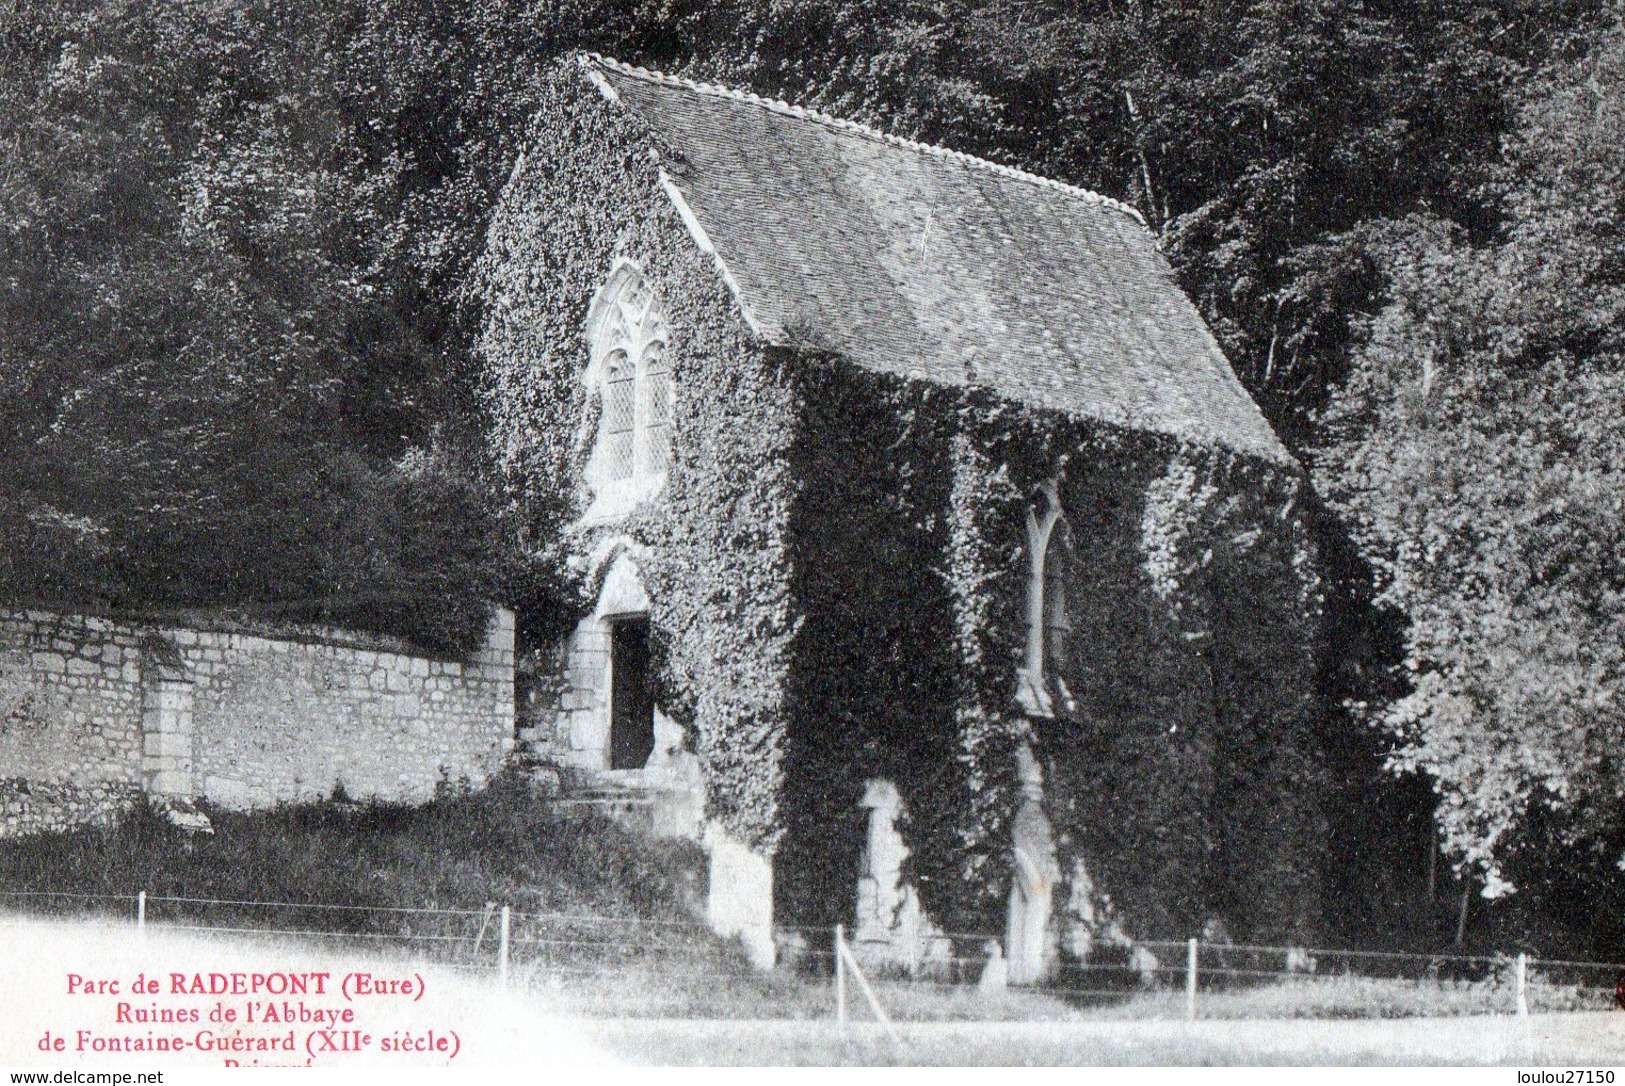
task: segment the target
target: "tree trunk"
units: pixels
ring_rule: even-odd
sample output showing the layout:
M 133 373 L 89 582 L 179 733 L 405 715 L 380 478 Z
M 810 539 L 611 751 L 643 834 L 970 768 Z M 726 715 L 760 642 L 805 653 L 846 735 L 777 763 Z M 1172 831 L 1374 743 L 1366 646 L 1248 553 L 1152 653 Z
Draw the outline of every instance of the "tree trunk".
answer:
M 1160 235 L 1165 216 L 1158 208 L 1148 156 L 1146 151 L 1140 114 L 1129 89 L 1125 87 L 1123 92 L 1128 113 L 1130 118 L 1133 140 L 1139 162 L 1146 199 L 1146 211 L 1154 232 Z

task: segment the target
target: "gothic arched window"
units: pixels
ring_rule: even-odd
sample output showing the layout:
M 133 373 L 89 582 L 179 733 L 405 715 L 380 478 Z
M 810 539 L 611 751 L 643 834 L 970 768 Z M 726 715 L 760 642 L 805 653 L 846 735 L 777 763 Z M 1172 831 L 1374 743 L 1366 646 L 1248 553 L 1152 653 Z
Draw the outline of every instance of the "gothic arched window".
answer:
M 651 288 L 635 265 L 621 260 L 593 301 L 588 320 L 589 364 L 585 375 L 590 391 L 599 397 L 598 428 L 586 476 L 595 498 L 588 517 L 622 514 L 656 494 L 664 482 L 670 459 L 672 388 L 667 353 L 669 333 Z
M 1076 708 L 1065 678 L 1069 670 L 1072 621 L 1068 595 L 1076 573 L 1071 531 L 1059 503 L 1057 482 L 1051 481 L 1043 485 L 1028 508 L 1027 525 L 1029 563 L 1027 601 L 1028 637 L 1018 696 L 1025 710 L 1036 715 L 1052 715 L 1057 709 L 1069 712 Z
M 1069 523 L 1062 515 L 1051 528 L 1044 551 L 1043 566 L 1043 609 L 1042 626 L 1044 671 L 1052 686 L 1063 678 L 1070 665 L 1069 648 L 1072 626 L 1068 597 L 1069 586 L 1074 573 L 1071 534 Z

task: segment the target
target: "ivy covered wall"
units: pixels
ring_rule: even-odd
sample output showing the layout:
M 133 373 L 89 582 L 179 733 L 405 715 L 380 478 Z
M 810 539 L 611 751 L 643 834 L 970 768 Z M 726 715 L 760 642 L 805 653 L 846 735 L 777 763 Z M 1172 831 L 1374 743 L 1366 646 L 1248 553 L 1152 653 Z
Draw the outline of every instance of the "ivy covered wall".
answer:
M 701 252 L 662 192 L 649 138 L 569 64 L 542 87 L 530 152 L 516 170 L 494 224 L 483 271 L 485 393 L 498 457 L 508 482 L 508 524 L 529 546 L 532 637 L 557 638 L 590 609 L 609 556 L 631 547 L 649 593 L 662 706 L 684 725 L 706 772 L 709 814 L 775 860 L 776 910 L 781 923 L 824 925 L 848 918 L 864 831 L 858 802 L 867 777 L 890 778 L 904 797 L 911 877 L 930 913 L 952 931 L 1002 929 L 1018 742 L 1031 742 L 1046 773 L 1046 806 L 1067 883 L 1056 892 L 1057 914 L 1144 938 L 1187 936 L 1219 917 L 1235 938 L 1305 937 L 1317 921 L 1321 839 L 1316 735 L 1310 709 L 1318 596 L 1296 499 L 1301 477 L 1278 467 L 1001 401 L 978 388 L 949 388 L 862 370 L 815 349 L 757 345 L 709 256 Z M 597 420 L 583 382 L 586 307 L 618 255 L 637 261 L 657 293 L 672 335 L 673 461 L 663 497 L 619 524 L 580 526 L 587 497 L 581 479 Z M 1026 506 L 1041 482 L 1057 477 L 1077 560 L 1068 587 L 1071 630 L 1064 680 L 1076 707 L 1029 722 L 1016 705 L 1016 674 L 1026 637 Z
M 912 877 L 930 913 L 954 930 L 1000 930 L 1009 877 L 1010 824 L 1017 802 L 1013 749 L 1030 740 L 1046 775 L 1045 804 L 1065 881 L 1057 893 L 1057 916 L 1138 938 L 1184 938 L 1216 920 L 1235 938 L 1305 939 L 1318 923 L 1324 830 L 1312 702 L 1318 597 L 1292 473 L 1215 451 L 1000 402 L 975 389 L 952 389 L 871 373 L 833 360 L 787 352 L 783 364 L 804 408 L 791 451 L 795 487 L 786 556 L 794 606 L 804 617 L 790 651 L 782 902 L 798 922 L 836 923 L 854 898 L 863 828 L 857 802 L 866 777 L 896 782 L 906 806 Z M 1071 530 L 1070 635 L 1063 681 L 1075 704 L 1031 721 L 1016 706 L 1016 677 L 1027 637 L 1027 506 L 1053 477 Z
M 794 490 L 785 573 L 801 621 L 791 647 L 786 703 L 788 724 L 785 791 L 786 838 L 779 859 L 781 912 L 798 923 L 825 926 L 845 920 L 854 900 L 865 827 L 859 801 L 867 778 L 891 779 L 908 801 L 908 837 L 915 848 L 914 879 L 932 903 L 939 890 L 955 895 L 965 886 L 963 864 L 970 840 L 958 840 L 960 806 L 971 799 L 958 705 L 962 687 L 953 578 L 942 567 L 952 535 L 953 434 L 958 391 L 871 373 L 814 353 L 781 352 L 778 357 L 803 406 L 790 454 Z
M 1072 439 L 1061 499 L 1071 521 L 1076 557 L 1068 682 L 1078 709 L 1037 724 L 1040 757 L 1048 767 L 1050 810 L 1066 872 L 1080 859 L 1093 885 L 1095 926 L 1106 927 L 1113 915 L 1138 938 L 1188 938 L 1219 920 L 1231 938 L 1280 941 L 1307 938 L 1319 921 L 1319 879 L 1325 857 L 1319 746 L 1312 703 L 1319 598 L 1302 523 L 1296 515 L 1297 478 L 1211 450 L 1172 447 L 1170 442 L 1097 434 Z
M 529 150 L 514 171 L 490 231 L 478 288 L 488 318 L 480 346 L 484 367 L 483 395 L 495 453 L 507 487 L 506 522 L 529 554 L 521 612 L 531 643 L 561 636 L 592 607 L 601 579 L 617 549 L 631 548 L 652 602 L 650 622 L 664 709 L 684 726 L 707 774 L 710 810 L 740 839 L 765 852 L 777 846 L 787 650 L 793 630 L 784 557 L 790 487 L 787 450 L 796 413 L 794 394 L 753 341 L 710 257 L 701 253 L 659 186 L 658 165 L 641 130 L 596 90 L 574 63 L 566 62 L 540 87 Z M 590 499 L 582 474 L 597 428 L 597 405 L 583 382 L 587 307 L 619 256 L 635 261 L 653 286 L 671 334 L 668 355 L 674 387 L 672 464 L 660 502 L 614 524 L 585 528 L 579 521 Z

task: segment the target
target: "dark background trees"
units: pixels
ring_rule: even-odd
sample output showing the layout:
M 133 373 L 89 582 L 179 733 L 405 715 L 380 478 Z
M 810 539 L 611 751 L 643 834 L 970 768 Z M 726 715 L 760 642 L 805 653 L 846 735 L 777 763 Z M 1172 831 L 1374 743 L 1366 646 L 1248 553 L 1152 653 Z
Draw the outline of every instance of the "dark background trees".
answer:
M 467 361 L 474 314 L 462 286 L 525 128 L 537 76 L 559 51 L 581 48 L 795 100 L 1101 190 L 1140 207 L 1248 387 L 1330 501 L 1317 517 L 1331 606 L 1322 698 L 1346 788 L 1331 801 L 1367 827 L 1339 852 L 1350 909 L 1384 932 L 1413 902 L 1436 820 L 1469 888 L 1556 885 L 1529 857 L 1586 858 L 1592 888 L 1616 882 L 1620 820 L 1621 381 L 1620 12 L 1606 0 L 1250 0 L 538 0 L 520 5 L 457 0 L 75 0 L 55 6 L 0 0 L 0 585 L 9 597 L 125 607 L 221 606 L 370 625 L 444 648 L 467 647 L 487 597 L 537 594 L 483 478 Z M 1384 760 L 1412 776 L 1386 793 L 1371 777 Z M 1401 837 L 1414 869 L 1403 879 L 1384 869 Z
M 134 607 L 238 606 L 274 617 L 333 620 L 379 627 L 442 649 L 466 647 L 483 631 L 483 600 L 494 593 L 498 554 L 454 425 L 461 405 L 442 313 L 424 297 L 443 286 L 434 241 L 416 224 L 410 153 L 377 145 L 380 114 L 367 87 L 396 85 L 360 23 L 329 5 L 108 2 L 8 11 L 0 67 L 4 171 L 0 175 L 0 413 L 0 518 L 7 540 L 0 576 L 10 597 Z

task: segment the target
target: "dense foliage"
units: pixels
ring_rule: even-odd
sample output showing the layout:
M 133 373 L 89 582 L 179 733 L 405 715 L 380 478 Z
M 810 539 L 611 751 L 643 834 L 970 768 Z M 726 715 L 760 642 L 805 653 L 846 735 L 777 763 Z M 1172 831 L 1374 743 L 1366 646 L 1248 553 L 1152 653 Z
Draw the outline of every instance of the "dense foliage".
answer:
M 1625 33 L 1615 30 L 1585 56 L 1560 63 L 1521 101 L 1517 126 L 1490 187 L 1503 226 L 1480 243 L 1439 217 L 1419 214 L 1370 230 L 1364 239 L 1390 283 L 1388 303 L 1374 319 L 1329 417 L 1322 481 L 1382 573 L 1383 598 L 1410 619 L 1404 657 L 1411 690 L 1379 711 L 1398 740 L 1396 763 L 1431 775 L 1440 788 L 1439 824 L 1450 851 L 1487 872 L 1490 894 L 1508 888 L 1496 868 L 1531 805 L 1546 805 L 1565 815 L 1566 837 L 1600 846 L 1625 828 L 1625 709 L 1618 700 L 1625 685 L 1625 126 Z
M 435 269 L 413 267 L 424 231 L 414 229 L 409 155 L 370 136 L 391 105 L 375 98 L 377 46 L 339 10 L 231 3 L 87 4 L 12 9 L 0 29 L 0 124 L 6 155 L 0 198 L 0 522 L 8 543 L 0 563 L 0 589 L 8 598 L 137 609 L 226 604 L 279 617 L 320 618 L 405 633 L 436 649 L 462 649 L 478 642 L 497 570 L 472 472 L 442 408 L 451 370 L 431 318 L 416 309 Z

